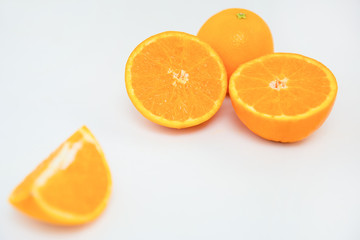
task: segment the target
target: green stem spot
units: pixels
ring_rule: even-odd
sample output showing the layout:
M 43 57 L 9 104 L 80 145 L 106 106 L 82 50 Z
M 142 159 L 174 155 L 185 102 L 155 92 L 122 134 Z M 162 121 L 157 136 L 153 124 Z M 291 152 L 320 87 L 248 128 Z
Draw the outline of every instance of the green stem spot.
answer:
M 236 15 L 238 19 L 245 19 L 246 18 L 246 14 L 244 13 L 239 13 Z

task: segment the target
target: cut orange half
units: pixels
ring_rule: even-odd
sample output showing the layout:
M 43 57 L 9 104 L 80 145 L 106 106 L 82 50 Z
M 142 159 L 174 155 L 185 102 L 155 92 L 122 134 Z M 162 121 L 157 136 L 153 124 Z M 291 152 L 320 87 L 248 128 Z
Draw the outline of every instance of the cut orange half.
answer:
M 301 55 L 288 53 L 273 53 L 248 62 L 240 66 L 231 77 L 229 85 L 229 90 L 232 103 L 237 114 L 241 121 L 252 131 L 263 138 L 275 141 L 286 142 L 294 142 L 305 138 L 321 126 L 329 114 L 331 110 L 335 100 L 337 92 L 337 83 L 335 78 L 329 69 L 319 62 L 315 60 Z
M 217 54 L 208 44 L 201 41 L 195 36 L 180 32 L 165 32 L 153 36 L 140 43 L 131 54 L 126 64 L 125 79 L 127 92 L 133 104 L 141 114 L 151 121 L 164 126 L 172 128 L 184 128 L 194 126 L 202 123 L 209 119 L 218 111 L 225 97 L 227 88 L 227 80 L 226 71 L 222 61 Z
M 89 130 L 84 126 L 76 132 L 62 144 L 45 160 L 17 186 L 11 195 L 9 201 L 18 209 L 22 212 L 34 218 L 45 222 L 62 225 L 74 225 L 86 223 L 96 218 L 104 209 L 108 201 L 111 190 L 111 178 L 109 169 L 100 146 Z

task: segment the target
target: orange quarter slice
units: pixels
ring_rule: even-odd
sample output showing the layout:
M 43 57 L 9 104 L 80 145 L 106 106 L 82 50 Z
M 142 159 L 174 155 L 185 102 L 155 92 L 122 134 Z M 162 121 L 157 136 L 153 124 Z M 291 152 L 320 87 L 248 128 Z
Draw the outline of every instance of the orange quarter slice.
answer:
M 74 225 L 86 223 L 96 218 L 104 209 L 107 204 L 111 190 L 111 178 L 109 169 L 100 146 L 89 130 L 84 126 L 76 132 L 62 144 L 31 173 L 27 176 L 19 186 L 12 193 L 9 200 L 17 209 L 29 216 L 42 221 L 55 224 L 66 225 Z
M 305 138 L 317 129 L 323 124 L 330 112 L 335 101 L 337 90 L 337 83 L 335 78 L 329 69 L 319 62 L 315 60 L 301 55 L 288 53 L 273 53 L 248 62 L 240 66 L 231 77 L 229 85 L 229 90 L 232 103 L 237 114 L 241 121 L 252 131 L 256 134 L 266 139 L 283 142 L 294 142 Z
M 165 32 L 153 36 L 140 43 L 131 54 L 126 64 L 125 79 L 127 92 L 133 104 L 141 114 L 151 121 L 164 126 L 172 128 L 184 128 L 194 126 L 203 123 L 212 117 L 219 109 L 224 99 L 227 89 L 227 80 L 226 71 L 222 61 L 214 50 L 206 43 L 201 41 L 198 37 L 188 34 L 180 32 Z

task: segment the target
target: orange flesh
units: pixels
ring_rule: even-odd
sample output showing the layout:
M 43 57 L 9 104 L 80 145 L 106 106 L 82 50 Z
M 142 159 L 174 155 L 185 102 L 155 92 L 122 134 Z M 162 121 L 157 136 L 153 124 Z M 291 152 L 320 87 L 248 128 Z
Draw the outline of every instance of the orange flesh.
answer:
M 94 210 L 103 200 L 107 192 L 108 180 L 106 170 L 103 166 L 102 162 L 98 161 L 101 157 L 94 145 L 84 142 L 83 148 L 79 150 L 76 156 L 76 160 L 65 170 L 60 170 L 47 181 L 45 186 L 40 188 L 39 191 L 43 199 L 47 202 L 51 203 L 51 206 L 58 209 L 75 214 L 86 214 Z
M 222 74 L 219 64 L 215 59 L 209 56 L 209 50 L 193 40 L 177 36 L 170 36 L 172 37 L 160 38 L 150 43 L 139 53 L 134 57 L 131 75 L 132 87 L 136 96 L 146 109 L 155 115 L 171 121 L 182 121 L 199 118 L 207 113 L 214 107 L 214 103 L 219 99 L 222 93 L 222 82 L 213 79 L 220 79 Z
M 252 107 L 258 112 L 275 116 L 292 116 L 304 113 L 311 109 L 320 105 L 327 97 L 331 90 L 329 81 L 325 73 L 317 66 L 301 59 L 280 57 L 273 57 L 271 58 L 266 58 L 261 62 L 257 62 L 250 65 L 242 70 L 235 84 L 239 96 L 243 102 Z

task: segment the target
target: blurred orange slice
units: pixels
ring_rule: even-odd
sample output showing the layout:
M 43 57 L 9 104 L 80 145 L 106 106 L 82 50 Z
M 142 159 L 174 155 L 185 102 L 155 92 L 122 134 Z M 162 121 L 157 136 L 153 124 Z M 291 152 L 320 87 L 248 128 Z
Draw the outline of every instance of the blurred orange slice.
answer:
M 104 157 L 103 151 L 98 143 L 87 127 L 83 126 L 62 144 L 30 174 L 26 177 L 23 181 L 12 193 L 9 200 L 16 208 L 27 215 L 39 220 L 50 223 L 64 225 L 74 225 L 86 223 L 94 219 L 103 211 L 107 204 L 111 190 L 111 177 L 109 168 Z

